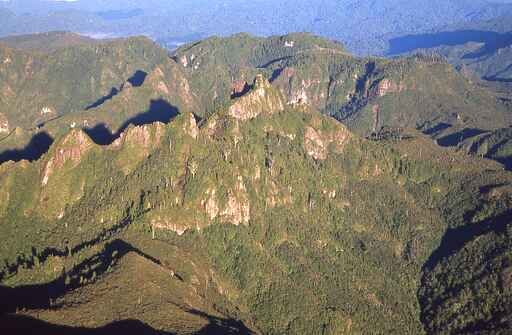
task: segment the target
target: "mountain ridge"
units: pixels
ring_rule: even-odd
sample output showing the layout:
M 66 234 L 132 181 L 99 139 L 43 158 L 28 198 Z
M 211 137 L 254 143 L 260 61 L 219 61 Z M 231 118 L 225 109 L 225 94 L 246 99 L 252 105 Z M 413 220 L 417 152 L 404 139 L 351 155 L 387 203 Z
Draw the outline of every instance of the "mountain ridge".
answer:
M 484 92 L 475 91 L 466 79 L 439 59 L 420 56 L 397 60 L 359 59 L 347 54 L 339 44 L 302 34 L 263 39 L 242 35 L 186 46 L 168 56 L 148 41 L 147 76 L 130 84 L 123 75 L 116 91 L 91 109 L 50 121 L 38 131 L 53 131 L 49 150 L 31 161 L 6 162 L 0 165 L 0 232 L 5 240 L 0 246 L 1 291 L 22 292 L 27 286 L 40 285 L 51 298 L 42 308 L 27 306 L 21 314 L 54 324 L 100 327 L 120 319 L 140 318 L 147 328 L 187 334 L 208 330 L 275 334 L 334 333 L 417 334 L 480 331 L 503 328 L 510 322 L 510 293 L 502 278 L 507 278 L 510 256 L 507 252 L 512 196 L 512 177 L 501 164 L 448 147 L 439 147 L 424 130 L 404 127 L 398 135 L 360 136 L 357 132 L 379 131 L 372 121 L 342 125 L 316 97 L 354 101 L 382 107 L 383 125 L 386 111 L 394 115 L 395 100 L 407 98 L 412 82 L 419 100 L 410 109 L 449 95 L 457 99 L 438 102 L 447 110 L 440 114 L 463 124 L 469 120 L 450 114 L 452 106 L 483 106 L 471 96 L 481 94 L 484 101 L 495 101 Z M 154 117 L 155 109 L 145 107 L 157 98 L 176 108 L 164 109 L 164 122 Z M 135 64 L 147 52 L 136 43 L 114 42 L 135 52 Z M 100 121 L 120 110 L 118 122 L 107 126 Z M 485 292 L 472 285 L 476 276 L 486 277 Z M 138 290 L 131 290 L 125 273 L 136 274 Z M 116 306 L 116 294 L 125 290 L 126 305 Z M 488 109 L 496 120 L 473 120 L 492 123 L 507 115 Z M 443 81 L 443 95 L 431 89 Z M 115 54 L 121 59 L 127 54 L 115 48 Z M 107 131 L 104 141 L 98 141 L 100 131 Z M 486 260 L 492 260 L 484 271 L 479 271 Z M 52 301 L 64 303 L 52 311 Z M 82 115 L 86 115 L 90 125 L 83 125 Z M 485 296 L 487 304 L 473 303 Z M 354 88 L 354 100 L 345 95 Z M 161 311 L 172 309 L 174 318 Z M 60 290 L 48 291 L 54 282 Z M 423 75 L 407 77 L 408 71 Z M 13 313 L 22 303 L 10 306 Z

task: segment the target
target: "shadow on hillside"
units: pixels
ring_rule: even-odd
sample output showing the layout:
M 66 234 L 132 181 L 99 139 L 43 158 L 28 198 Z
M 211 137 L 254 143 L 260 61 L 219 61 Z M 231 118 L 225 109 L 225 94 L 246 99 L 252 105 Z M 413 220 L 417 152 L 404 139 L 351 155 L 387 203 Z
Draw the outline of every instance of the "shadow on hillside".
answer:
M 29 143 L 24 148 L 19 150 L 18 149 L 3 151 L 5 152 L 0 153 L 0 164 L 1 164 L 7 161 L 13 161 L 17 162 L 23 160 L 33 161 L 37 160 L 48 151 L 50 147 L 54 140 L 48 133 L 44 132 L 40 132 L 32 137 Z
M 93 328 L 73 327 L 53 324 L 27 316 L 15 315 L 0 316 L 0 330 L 5 334 L 28 334 L 47 335 L 97 335 L 126 334 L 171 335 L 172 333 L 156 330 L 140 321 L 136 320 L 129 320 L 117 321 L 100 328 Z
M 109 145 L 117 139 L 123 131 L 131 125 L 139 126 L 156 122 L 168 123 L 177 116 L 179 115 L 179 109 L 175 106 L 171 105 L 166 99 L 158 99 L 156 100 L 151 100 L 148 110 L 131 118 L 124 122 L 122 126 L 114 133 L 104 124 L 99 124 L 92 128 L 85 128 L 84 130 L 96 144 L 103 145 Z
M 134 334 L 157 335 L 173 335 L 173 333 L 155 329 L 141 321 L 131 319 L 113 322 L 105 326 L 97 328 L 73 327 L 53 324 L 45 321 L 22 315 L 5 315 L 0 317 L 0 331 L 5 334 L 24 334 L 28 335 L 32 334 L 43 335 L 117 335 Z M 249 335 L 254 334 L 239 321 L 226 319 L 221 319 L 208 316 L 208 321 L 212 322 L 197 332 L 193 333 L 195 335 Z
M 386 56 L 391 56 L 410 52 L 419 49 L 426 49 L 444 46 L 453 46 L 462 45 L 469 42 L 483 43 L 484 45 L 479 50 L 467 54 L 462 58 L 467 59 L 473 59 L 492 54 L 499 49 L 512 45 L 512 32 L 505 33 L 501 33 L 490 31 L 466 30 L 459 31 L 440 32 L 428 34 L 410 35 L 403 36 L 391 39 L 389 42 L 390 46 Z
M 461 227 L 448 229 L 444 235 L 440 245 L 432 254 L 424 265 L 422 270 L 431 270 L 442 260 L 451 256 L 464 247 L 469 242 L 480 236 L 494 231 L 501 233 L 505 232 L 508 225 L 511 224 L 512 210 L 509 210 L 500 215 L 474 224 L 469 223 Z M 470 213 L 465 216 L 464 222 L 470 222 L 475 213 Z
M 60 277 L 48 283 L 36 285 L 29 285 L 12 288 L 0 286 L 0 299 L 3 303 L 0 307 L 0 314 L 14 313 L 18 310 L 23 310 L 46 309 L 58 307 L 53 304 L 56 299 L 68 292 L 81 286 L 84 279 L 91 280 L 93 274 L 89 273 L 91 268 L 95 269 L 96 276 L 102 275 L 113 265 L 129 252 L 134 252 L 147 259 L 153 262 L 159 263 L 158 261 L 150 257 L 122 240 L 115 240 L 106 244 L 101 252 L 85 260 L 66 273 L 62 273 Z M 63 251 L 55 251 L 50 254 L 54 256 L 65 257 L 69 255 L 69 250 Z M 23 267 L 31 269 L 33 264 L 24 262 Z M 40 261 L 44 262 L 45 258 L 41 256 Z
M 490 158 L 488 159 L 493 159 L 503 165 L 504 169 L 508 171 L 512 171 L 512 155 L 509 155 L 511 156 L 496 158 Z
M 464 217 L 464 221 L 468 224 L 455 228 L 449 228 L 445 233 L 439 246 L 430 256 L 423 266 L 422 270 L 421 287 L 417 292 L 421 310 L 421 319 L 424 324 L 428 321 L 429 315 L 425 315 L 425 307 L 432 303 L 426 300 L 430 297 L 422 297 L 420 292 L 422 287 L 427 287 L 430 282 L 429 273 L 435 269 L 437 265 L 465 248 L 466 244 L 477 239 L 479 237 L 494 232 L 501 234 L 506 234 L 508 226 L 512 224 L 511 220 L 512 216 L 512 211 L 510 209 L 499 215 L 476 223 L 470 223 L 477 213 L 477 211 L 467 213 Z M 491 188 L 502 185 L 491 185 L 480 189 L 481 193 L 489 192 Z M 435 310 L 443 301 L 436 301 L 429 309 Z M 462 333 L 477 333 L 478 327 L 472 331 Z
M 84 108 L 88 110 L 96 108 L 102 105 L 106 102 L 110 100 L 121 92 L 122 92 L 124 88 L 124 83 L 119 88 L 115 87 L 112 87 L 109 93 L 100 98 L 96 101 Z M 129 83 L 134 87 L 138 87 L 142 86 L 147 76 L 147 72 L 141 70 L 137 70 L 131 77 L 125 81 Z
M 443 131 L 451 127 L 452 127 L 452 125 L 447 123 L 442 122 L 440 123 L 435 125 L 429 128 L 423 130 L 422 132 L 427 135 L 434 135 Z
M 255 333 L 245 326 L 243 322 L 239 320 L 230 319 L 214 317 L 203 312 L 195 310 L 186 310 L 188 313 L 199 316 L 208 320 L 209 324 L 199 331 L 194 334 L 199 335 L 237 335 L 235 334 L 244 335 L 250 335 Z
M 108 229 L 104 230 L 93 239 L 81 242 L 81 243 L 72 247 L 69 246 L 69 241 L 64 240 L 60 248 L 52 247 L 46 248 L 38 252 L 35 248 L 32 248 L 32 253 L 30 256 L 24 255 L 19 255 L 17 258 L 15 263 L 9 264 L 6 260 L 4 266 L 5 271 L 0 271 L 0 282 L 10 273 L 16 273 L 20 268 L 31 269 L 36 265 L 36 258 L 40 263 L 44 263 L 49 257 L 66 257 L 80 252 L 110 238 L 120 231 L 127 227 L 132 222 L 130 219 L 126 218 Z M 106 248 L 117 246 L 116 241 L 107 244 Z M 0 314 L 3 308 L 8 305 L 4 306 L 0 305 Z M 130 250 L 135 251 L 135 249 L 131 249 Z
M 107 101 L 112 99 L 112 98 L 118 94 L 119 94 L 120 90 L 118 88 L 114 87 L 113 87 L 110 92 L 110 93 L 102 97 L 92 104 L 86 107 L 85 110 L 88 110 L 96 108 L 103 104 Z
M 145 253 L 122 240 L 115 240 L 106 244 L 101 252 L 85 260 L 70 271 L 63 274 L 55 280 L 45 284 L 21 286 L 13 288 L 0 286 L 0 309 L 0 332 L 5 333 L 17 333 L 29 331 L 39 334 L 124 334 L 132 333 L 141 334 L 170 334 L 166 332 L 157 331 L 137 320 L 126 320 L 112 323 L 104 327 L 93 329 L 55 325 L 39 320 L 24 316 L 12 315 L 20 310 L 30 310 L 51 309 L 57 312 L 62 307 L 55 303 L 56 299 L 68 292 L 78 288 L 85 282 L 90 283 L 105 273 L 127 254 L 133 252 L 153 263 L 163 266 L 160 261 Z M 198 334 L 253 334 L 241 321 L 211 316 L 203 312 L 194 310 L 184 310 L 185 312 L 199 316 L 208 321 L 208 325 L 196 333 Z M 183 279 L 175 274 L 178 281 Z M 93 268 L 95 273 L 90 273 Z
M 487 81 L 495 82 L 506 83 L 512 83 L 512 78 L 501 78 L 496 76 L 486 77 L 488 76 L 481 78 Z
M 485 133 L 486 131 L 480 129 L 472 128 L 466 128 L 460 131 L 443 137 L 437 140 L 437 142 L 439 145 L 444 147 L 455 146 L 469 138 Z
M 489 81 L 493 82 L 508 83 L 512 83 L 512 78 L 504 78 L 500 76 L 506 75 L 509 71 L 512 71 L 512 64 L 507 65 L 504 69 L 497 72 L 494 75 L 490 76 L 483 77 L 483 79 Z
M 133 87 L 138 87 L 142 86 L 148 74 L 144 71 L 138 70 L 127 80 Z

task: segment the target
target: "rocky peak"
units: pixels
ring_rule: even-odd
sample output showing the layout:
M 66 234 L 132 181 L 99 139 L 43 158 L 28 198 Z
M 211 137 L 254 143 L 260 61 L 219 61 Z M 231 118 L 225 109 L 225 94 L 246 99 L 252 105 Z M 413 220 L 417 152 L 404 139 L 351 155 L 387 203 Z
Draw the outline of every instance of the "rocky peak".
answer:
M 165 127 L 163 123 L 155 122 L 154 124 L 137 126 L 131 126 L 124 132 L 120 136 L 112 145 L 113 148 L 120 148 L 124 144 L 131 145 L 146 149 L 159 144 Z
M 82 157 L 94 144 L 87 134 L 79 129 L 73 129 L 55 146 L 55 150 L 52 156 L 46 164 L 42 183 L 43 187 L 47 184 L 50 177 L 54 170 L 62 168 L 67 162 L 72 162 L 73 167 L 79 164 Z
M 263 113 L 271 114 L 285 110 L 284 107 L 283 99 L 280 93 L 272 87 L 267 79 L 262 75 L 260 74 L 256 76 L 252 90 L 245 95 L 235 101 L 235 103 L 229 108 L 228 113 L 231 117 L 244 121 L 254 118 Z

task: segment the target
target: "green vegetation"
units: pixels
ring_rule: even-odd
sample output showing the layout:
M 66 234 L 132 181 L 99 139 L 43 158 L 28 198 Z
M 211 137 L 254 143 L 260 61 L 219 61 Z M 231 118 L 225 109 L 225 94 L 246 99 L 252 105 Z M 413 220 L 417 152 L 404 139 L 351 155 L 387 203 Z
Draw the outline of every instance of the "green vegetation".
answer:
M 383 123 L 402 127 L 452 117 L 462 123 L 491 124 L 507 117 L 482 90 L 476 89 L 444 62 L 420 56 L 394 60 L 352 58 L 339 45 L 302 33 L 267 40 L 238 35 L 228 39 L 212 39 L 179 49 L 169 59 L 153 46 L 140 49 L 143 39 L 117 41 L 102 46 L 113 65 L 119 57 L 129 57 L 123 68 L 147 58 L 153 66 L 141 86 L 132 85 L 95 108 L 50 122 L 46 129 L 54 129 L 55 139 L 49 151 L 36 161 L 8 162 L 0 165 L 0 279 L 7 292 L 35 288 L 47 293 L 50 303 L 35 306 L 13 300 L 12 311 L 51 322 L 91 327 L 115 320 L 139 318 L 154 328 L 190 335 L 209 322 L 247 327 L 259 334 L 417 334 L 505 330 L 511 315 L 509 235 L 512 176 L 495 162 L 437 146 L 428 136 L 407 127 L 398 136 L 365 140 L 330 115 L 343 120 L 353 129 L 364 134 Z M 180 102 L 180 111 L 167 124 L 146 122 L 126 126 L 111 142 L 98 144 L 80 128 L 59 127 L 83 115 L 101 117 L 112 107 L 112 119 L 123 125 L 123 111 L 141 110 L 159 96 L 160 82 L 168 88 L 167 98 Z M 243 73 L 250 88 L 231 96 L 232 81 Z M 66 55 L 93 54 L 87 46 L 64 48 Z M 477 106 L 490 106 L 487 112 L 476 113 Z M 116 293 L 120 295 L 123 306 L 116 305 Z M 465 113 L 457 116 L 450 114 L 455 109 Z M 438 103 L 433 110 L 424 102 Z M 263 78 L 265 74 L 272 78 L 272 85 Z

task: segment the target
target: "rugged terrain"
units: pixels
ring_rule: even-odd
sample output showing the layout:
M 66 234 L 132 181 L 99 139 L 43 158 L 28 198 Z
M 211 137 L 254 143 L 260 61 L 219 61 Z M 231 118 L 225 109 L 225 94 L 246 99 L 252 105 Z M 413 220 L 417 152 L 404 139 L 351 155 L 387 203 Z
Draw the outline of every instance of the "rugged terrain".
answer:
M 453 129 L 480 127 L 492 131 L 510 119 L 509 108 L 489 91 L 475 86 L 441 59 L 418 56 L 394 60 L 352 57 L 341 45 L 304 33 L 264 39 L 242 34 L 225 39 L 213 38 L 183 47 L 168 55 L 157 46 L 142 38 L 51 48 L 53 51 L 21 50 L 14 45 L 3 48 L 17 67 L 0 66 L 0 71 L 17 79 L 31 56 L 36 64 L 65 54 L 55 69 L 77 68 L 81 53 L 89 55 L 80 71 L 69 72 L 53 82 L 84 80 L 83 91 L 58 94 L 50 100 L 58 117 L 40 124 L 39 108 L 14 102 L 3 114 L 13 132 L 0 143 L 5 146 L 41 133 L 51 138 L 37 158 L 23 159 L 27 148 L 6 152 L 17 159 L 0 164 L 1 295 L 9 302 L 3 305 L 0 327 L 15 334 L 32 325 L 45 333 L 106 333 L 134 329 L 149 333 L 192 334 L 369 334 L 506 334 L 512 325 L 510 280 L 510 234 L 512 195 L 512 176 L 500 163 L 435 143 L 430 136 Z M 51 78 L 51 72 L 37 71 L 30 78 Z M 175 108 L 151 109 L 153 100 Z M 146 73 L 140 81 L 132 79 L 137 70 Z M 100 93 L 88 81 L 104 84 Z M 114 86 L 119 92 L 102 98 Z M 117 75 L 102 83 L 105 73 Z

